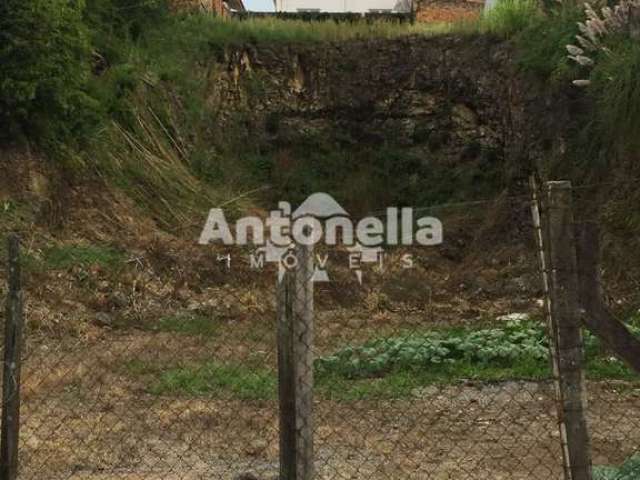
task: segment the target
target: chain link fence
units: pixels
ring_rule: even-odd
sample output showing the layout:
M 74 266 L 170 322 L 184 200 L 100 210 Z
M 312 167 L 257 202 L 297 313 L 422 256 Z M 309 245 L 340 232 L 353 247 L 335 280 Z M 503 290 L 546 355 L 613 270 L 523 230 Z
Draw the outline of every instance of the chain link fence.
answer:
M 290 269 L 265 263 L 265 268 L 252 268 L 251 248 L 217 250 L 208 271 L 213 281 L 188 287 L 195 293 L 162 316 L 120 322 L 109 320 L 84 335 L 68 336 L 30 324 L 28 306 L 22 366 L 19 479 L 33 479 L 312 479 L 564 479 L 561 430 L 558 425 L 558 403 L 549 359 L 542 283 L 528 195 L 423 209 L 416 214 L 438 217 L 444 225 L 445 242 L 439 247 L 394 246 L 372 256 L 343 247 L 298 248 Z M 636 454 L 640 435 L 640 381 L 591 335 L 585 341 L 588 404 L 586 408 L 596 480 L 619 478 L 619 467 Z M 637 289 L 624 278 L 624 321 L 638 306 Z M 155 293 L 158 302 L 181 291 L 168 287 Z M 131 268 L 150 269 L 152 264 L 142 254 Z M 129 302 L 144 294 L 145 285 L 135 286 Z M 26 299 L 36 287 L 27 282 Z

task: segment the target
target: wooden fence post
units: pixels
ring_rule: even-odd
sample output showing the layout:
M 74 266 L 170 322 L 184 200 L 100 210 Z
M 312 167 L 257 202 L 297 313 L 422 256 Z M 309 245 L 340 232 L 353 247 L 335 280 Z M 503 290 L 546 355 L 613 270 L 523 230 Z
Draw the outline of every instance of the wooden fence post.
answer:
M 547 216 L 546 226 L 548 231 L 550 306 L 554 347 L 558 362 L 560 407 L 561 420 L 565 427 L 567 463 L 570 476 L 567 480 L 592 480 L 592 467 L 589 435 L 586 418 L 587 397 L 583 366 L 583 344 L 582 340 L 578 273 L 574 219 L 572 208 L 572 187 L 570 181 L 546 182 Z
M 295 266 L 287 270 L 278 287 L 278 358 L 280 413 L 280 480 L 310 480 L 314 477 L 313 456 L 313 419 L 312 415 L 313 401 L 313 344 L 314 320 L 313 287 L 314 265 L 312 248 L 304 245 L 297 245 L 294 253 L 289 253 L 296 259 Z
M 19 438 L 20 408 L 20 385 L 23 315 L 23 305 L 20 264 L 19 239 L 17 235 L 11 235 L 8 240 L 8 293 L 6 305 L 5 324 L 3 381 L 2 406 L 2 418 L 0 438 L 0 480 L 13 480 L 17 479 Z
M 548 332 L 550 338 L 549 349 L 558 411 L 558 425 L 560 434 L 565 480 L 571 480 L 570 464 L 567 440 L 567 431 L 563 416 L 562 400 L 558 356 L 555 339 L 557 335 L 557 330 L 551 310 L 549 253 L 548 244 L 548 218 L 542 216 L 540 207 L 541 201 L 538 194 L 538 185 L 535 176 L 530 176 L 530 187 L 532 198 L 531 208 L 535 238 L 538 249 L 539 264 L 543 283 L 545 313 Z
M 580 296 L 584 323 L 589 330 L 601 340 L 616 355 L 638 374 L 640 374 L 640 340 L 630 332 L 626 325 L 615 317 L 609 310 L 604 302 L 599 268 L 600 264 L 599 255 L 600 249 L 598 225 L 594 222 L 581 224 L 577 230 L 576 228 L 578 241 L 577 246 L 579 265 Z

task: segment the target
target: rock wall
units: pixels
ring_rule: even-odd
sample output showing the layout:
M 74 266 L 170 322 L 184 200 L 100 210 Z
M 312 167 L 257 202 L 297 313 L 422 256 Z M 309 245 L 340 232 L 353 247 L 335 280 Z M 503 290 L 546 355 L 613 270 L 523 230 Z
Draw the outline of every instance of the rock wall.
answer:
M 480 36 L 427 38 L 411 37 L 389 40 L 371 40 L 337 44 L 291 46 L 278 48 L 249 47 L 228 52 L 220 60 L 224 81 L 212 78 L 208 103 L 226 105 L 219 121 L 224 132 L 241 111 L 245 141 L 257 144 L 261 152 L 308 143 L 309 138 L 328 140 L 337 145 L 357 149 L 363 146 L 394 146 L 421 158 L 424 168 L 457 169 L 481 173 L 491 169 L 503 177 L 503 185 L 513 185 L 513 178 L 525 179 L 535 162 L 561 156 L 563 145 L 562 132 L 570 122 L 565 98 L 547 98 L 542 85 L 538 86 L 521 77 L 512 63 L 509 46 Z

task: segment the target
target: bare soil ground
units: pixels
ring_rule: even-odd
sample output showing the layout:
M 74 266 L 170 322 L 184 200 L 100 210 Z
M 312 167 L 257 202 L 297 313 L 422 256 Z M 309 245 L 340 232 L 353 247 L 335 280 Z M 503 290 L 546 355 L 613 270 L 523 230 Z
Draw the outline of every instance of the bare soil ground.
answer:
M 276 478 L 278 461 L 277 408 L 276 400 L 242 400 L 229 396 L 158 395 L 149 393 L 144 375 L 132 375 L 125 367 L 133 360 L 155 361 L 158 365 L 207 358 L 241 358 L 247 355 L 240 347 L 226 352 L 218 341 L 148 332 L 114 333 L 106 332 L 82 346 L 65 341 L 56 345 L 33 345 L 25 365 L 21 479 L 232 479 L 249 472 L 266 479 Z M 432 386 L 416 389 L 409 398 L 389 400 L 334 401 L 320 396 L 316 399 L 316 461 L 319 479 L 553 479 L 561 477 L 561 459 L 552 385 L 548 382 L 507 382 L 485 385 L 462 381 L 445 387 Z M 640 443 L 640 392 L 625 383 L 590 383 L 590 420 L 594 437 L 594 459 L 597 464 L 618 464 L 630 455 Z M 273 347 L 259 352 L 265 365 L 273 364 Z M 254 349 L 262 341 L 247 342 Z

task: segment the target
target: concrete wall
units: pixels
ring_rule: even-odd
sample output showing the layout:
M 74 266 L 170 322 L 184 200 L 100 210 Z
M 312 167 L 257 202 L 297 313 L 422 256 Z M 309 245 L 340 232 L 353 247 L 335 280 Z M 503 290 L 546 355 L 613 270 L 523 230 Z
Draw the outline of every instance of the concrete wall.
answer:
M 301 10 L 306 10 L 317 9 L 322 12 L 343 12 L 366 13 L 372 10 L 388 10 L 396 12 L 409 12 L 411 7 L 411 0 L 277 0 L 277 6 L 275 10 L 285 12 L 297 12 Z

